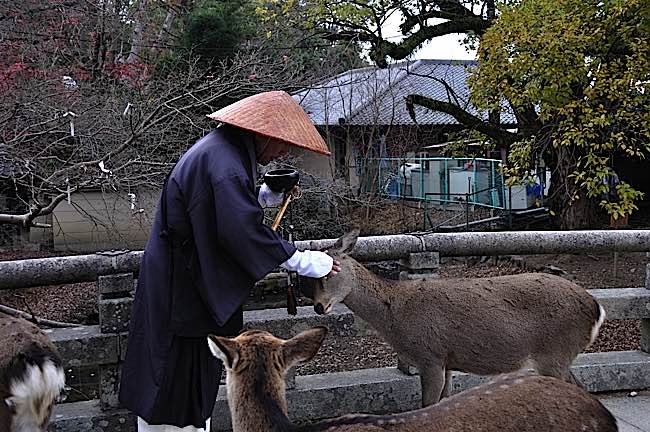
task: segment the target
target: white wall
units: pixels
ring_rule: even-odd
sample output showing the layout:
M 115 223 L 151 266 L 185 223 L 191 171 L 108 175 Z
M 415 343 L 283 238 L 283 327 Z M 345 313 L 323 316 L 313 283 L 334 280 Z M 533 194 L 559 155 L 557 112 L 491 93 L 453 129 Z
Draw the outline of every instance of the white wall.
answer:
M 51 218 L 47 223 L 52 223 L 52 232 L 55 250 L 88 251 L 94 251 L 112 249 L 142 249 L 148 237 L 155 212 L 155 208 L 159 194 L 158 190 L 144 193 L 136 193 L 135 209 L 131 211 L 131 204 L 126 192 L 122 193 L 106 193 L 99 191 L 91 191 L 71 195 L 71 202 L 63 201 L 56 208 Z M 43 242 L 48 234 L 45 229 L 31 228 L 30 233 L 30 242 Z
M 321 178 L 333 181 L 334 152 L 333 150 L 331 156 L 327 156 L 309 151 L 294 147 L 290 150 L 291 155 L 297 158 L 296 164 L 298 168 L 302 169 L 308 173 Z

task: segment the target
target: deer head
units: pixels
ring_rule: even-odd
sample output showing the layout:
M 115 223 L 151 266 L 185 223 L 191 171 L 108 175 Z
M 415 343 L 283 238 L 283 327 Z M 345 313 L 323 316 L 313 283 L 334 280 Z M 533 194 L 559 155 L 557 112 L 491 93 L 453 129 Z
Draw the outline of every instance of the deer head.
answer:
M 208 341 L 210 349 L 214 356 L 222 361 L 228 373 L 239 374 L 243 369 L 247 369 L 250 365 L 258 363 L 260 353 L 265 352 L 264 357 L 267 368 L 274 376 L 281 377 L 287 369 L 297 364 L 306 362 L 312 359 L 319 349 L 328 331 L 326 327 L 320 326 L 302 332 L 288 340 L 278 338 L 265 331 L 257 330 L 249 330 L 233 339 L 209 334 Z
M 297 364 L 309 361 L 316 355 L 328 331 L 326 327 L 316 327 L 305 331 L 288 340 L 279 339 L 267 332 L 256 330 L 247 331 L 233 339 L 212 335 L 208 336 L 208 344 L 213 355 L 222 361 L 226 369 L 227 376 L 228 400 L 232 414 L 234 431 L 254 431 L 273 430 L 273 424 L 285 418 L 287 411 L 284 378 L 287 370 Z M 252 402 L 258 407 L 253 410 L 249 407 Z
M 341 263 L 342 271 L 335 276 L 316 279 L 306 278 L 305 282 L 311 292 L 315 311 L 319 314 L 329 313 L 332 309 L 333 305 L 344 300 L 347 295 L 351 292 L 354 281 L 354 259 L 349 255 L 356 244 L 359 233 L 359 229 L 355 229 L 340 237 L 331 248 L 328 248 L 327 253 Z

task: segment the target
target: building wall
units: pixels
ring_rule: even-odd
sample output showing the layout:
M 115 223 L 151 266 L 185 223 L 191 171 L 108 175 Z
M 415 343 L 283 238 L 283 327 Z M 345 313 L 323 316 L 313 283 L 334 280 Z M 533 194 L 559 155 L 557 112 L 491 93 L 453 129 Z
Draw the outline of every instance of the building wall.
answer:
M 30 243 L 49 246 L 53 245 L 54 250 L 65 251 L 92 252 L 102 250 L 121 249 L 139 250 L 144 247 L 148 238 L 155 213 L 155 209 L 160 191 L 136 192 L 137 201 L 133 211 L 126 192 L 90 191 L 71 195 L 71 203 L 65 201 L 61 202 L 50 217 L 37 218 L 38 222 L 52 224 L 52 229 L 31 228 L 29 234 Z M 292 154 L 298 158 L 297 163 L 298 167 L 310 174 L 329 180 L 333 180 L 335 150 L 330 157 L 299 149 L 292 149 Z
M 297 148 L 291 148 L 291 155 L 297 158 L 296 163 L 299 168 L 312 175 L 329 180 L 333 180 L 334 176 L 334 165 L 335 150 L 332 149 L 332 155 L 328 157 L 324 155 L 318 154 L 310 151 Z
M 53 224 L 51 230 L 35 228 L 30 229 L 30 242 L 45 244 L 53 243 L 54 249 L 85 252 L 115 249 L 142 249 L 148 237 L 155 212 L 155 208 L 159 194 L 158 190 L 144 193 L 136 193 L 136 201 L 133 211 L 127 193 L 92 191 L 72 195 L 70 203 L 64 201 L 57 206 L 50 220 L 43 219 L 39 221 Z

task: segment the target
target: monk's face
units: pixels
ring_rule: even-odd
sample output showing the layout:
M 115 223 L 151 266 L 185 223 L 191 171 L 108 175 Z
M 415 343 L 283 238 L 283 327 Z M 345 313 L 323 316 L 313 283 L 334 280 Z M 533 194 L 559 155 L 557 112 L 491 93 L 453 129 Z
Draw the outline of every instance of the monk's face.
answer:
M 265 165 L 278 158 L 287 154 L 289 145 L 282 141 L 267 137 L 256 135 L 255 137 L 256 157 L 258 163 Z

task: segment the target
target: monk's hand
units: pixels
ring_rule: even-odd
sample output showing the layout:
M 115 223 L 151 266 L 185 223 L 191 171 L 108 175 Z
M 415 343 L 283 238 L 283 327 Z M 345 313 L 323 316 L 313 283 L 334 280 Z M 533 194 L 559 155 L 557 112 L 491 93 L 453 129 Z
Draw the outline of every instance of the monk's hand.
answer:
M 297 199 L 301 197 L 302 196 L 302 192 L 299 185 L 295 185 L 292 190 L 289 192 L 293 199 Z
M 338 260 L 334 259 L 333 261 L 332 268 L 330 272 L 326 277 L 328 278 L 334 276 L 339 273 L 342 269 L 341 267 L 341 263 Z
M 270 189 L 266 183 L 263 183 L 260 187 L 258 195 L 258 201 L 262 208 L 269 207 L 274 207 L 278 206 L 283 203 L 284 195 L 282 192 L 275 192 Z

